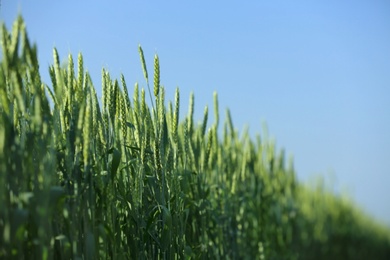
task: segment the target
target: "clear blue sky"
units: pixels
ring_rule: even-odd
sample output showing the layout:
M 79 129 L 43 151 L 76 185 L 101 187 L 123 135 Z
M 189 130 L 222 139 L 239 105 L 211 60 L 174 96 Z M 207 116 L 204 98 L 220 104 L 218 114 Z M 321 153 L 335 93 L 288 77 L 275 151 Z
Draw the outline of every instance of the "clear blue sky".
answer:
M 218 91 L 221 111 L 230 107 L 236 128 L 242 130 L 244 125 L 248 125 L 252 134 L 262 131 L 262 122 L 266 121 L 271 136 L 275 137 L 278 147 L 284 147 L 288 154 L 294 154 L 296 172 L 300 180 L 306 181 L 316 174 L 334 175 L 336 191 L 347 189 L 349 193 L 367 212 L 390 225 L 390 2 L 386 0 L 360 1 L 239 1 L 161 1 L 13 1 L 1 0 L 0 18 L 10 27 L 20 10 L 24 17 L 30 38 L 37 43 L 42 71 L 48 84 L 47 68 L 52 62 L 52 48 L 56 46 L 64 62 L 69 52 L 76 56 L 81 50 L 85 59 L 85 65 L 91 74 L 95 85 L 100 88 L 102 67 L 107 68 L 114 78 L 124 73 L 130 88 L 136 81 L 145 86 L 137 49 L 138 44 L 142 44 L 151 75 L 154 53 L 159 54 L 161 69 L 161 82 L 167 90 L 167 97 L 173 100 L 175 87 L 180 86 L 184 114 L 187 110 L 189 92 L 194 90 L 196 115 L 200 121 L 205 104 L 212 106 L 212 93 Z

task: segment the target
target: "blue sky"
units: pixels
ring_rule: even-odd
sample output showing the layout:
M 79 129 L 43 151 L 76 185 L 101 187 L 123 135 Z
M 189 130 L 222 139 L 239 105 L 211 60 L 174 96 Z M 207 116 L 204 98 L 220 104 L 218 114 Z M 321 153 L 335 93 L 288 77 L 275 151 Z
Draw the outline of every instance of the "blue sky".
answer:
M 131 90 L 133 83 L 138 82 L 145 87 L 137 49 L 138 44 L 142 44 L 151 75 L 154 53 L 159 54 L 161 69 L 161 83 L 165 86 L 167 98 L 173 99 L 175 87 L 180 87 L 182 115 L 187 112 L 188 96 L 192 90 L 195 94 L 195 116 L 201 121 L 204 105 L 212 106 L 213 92 L 218 91 L 220 111 L 230 108 L 236 129 L 242 130 L 245 125 L 249 126 L 251 134 L 262 132 L 262 122 L 267 122 L 270 135 L 275 137 L 278 146 L 294 156 L 295 168 L 299 179 L 306 182 L 319 173 L 334 184 L 335 191 L 346 191 L 365 210 L 378 219 L 390 225 L 390 12 L 390 2 L 385 0 L 361 1 L 240 1 L 194 1 L 190 3 L 183 1 L 16 1 L 2 0 L 0 10 L 0 17 L 9 28 L 20 11 L 25 19 L 30 39 L 37 43 L 41 69 L 45 81 L 49 84 L 47 68 L 52 62 L 52 48 L 57 47 L 63 62 L 71 52 L 75 57 L 79 51 L 83 53 L 85 65 L 99 90 L 101 83 L 101 68 L 106 68 L 116 79 L 123 73 Z

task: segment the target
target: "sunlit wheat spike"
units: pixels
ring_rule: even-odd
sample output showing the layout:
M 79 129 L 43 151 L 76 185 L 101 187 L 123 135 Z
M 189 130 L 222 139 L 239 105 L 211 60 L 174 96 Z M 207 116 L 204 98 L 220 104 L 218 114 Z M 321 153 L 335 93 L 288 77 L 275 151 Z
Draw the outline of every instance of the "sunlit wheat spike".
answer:
M 154 95 L 157 99 L 159 93 L 160 83 L 160 72 L 159 59 L 157 54 L 155 54 L 154 59 Z
M 120 99 L 123 94 L 123 93 L 120 87 L 119 88 L 119 84 L 117 80 L 116 81 L 116 99 L 115 97 L 116 105 L 116 111 L 115 116 L 117 119 L 121 117 L 121 113 L 120 109 L 121 105 L 121 101 Z
M 194 94 L 191 90 L 189 102 L 188 118 L 188 122 L 189 132 L 191 136 L 193 129 L 193 122 L 194 106 Z
M 235 139 L 235 132 L 231 116 L 230 110 L 228 108 L 226 111 L 226 117 L 227 125 L 229 129 L 230 135 L 233 140 Z
M 184 140 L 184 162 L 186 168 L 188 163 L 189 165 L 189 142 L 188 125 L 188 118 L 185 118 L 184 120 L 183 127 L 184 134 L 183 138 Z
M 76 140 L 75 145 L 77 146 L 81 144 L 82 140 L 83 129 L 84 125 L 84 119 L 85 115 L 86 103 L 84 102 L 81 106 L 78 115 L 77 125 Z
M 206 150 L 203 160 L 203 169 L 206 169 L 206 165 L 207 165 L 210 159 L 210 153 L 213 145 L 213 141 L 214 133 L 213 133 L 215 129 L 214 128 L 210 128 L 208 132 L 208 138 Z
M 108 94 L 107 79 L 106 72 L 104 68 L 102 70 L 102 102 L 103 112 L 106 112 L 107 110 L 108 98 Z
M 145 98 L 145 90 L 143 87 L 141 90 L 141 105 L 140 103 L 141 109 L 141 114 L 140 112 L 141 117 L 146 117 L 147 111 L 147 106 Z
M 1 26 L 1 34 L 2 32 L 1 39 L 1 44 L 3 57 L 3 61 L 6 69 L 9 69 L 12 64 L 11 63 L 11 57 L 9 49 L 9 44 L 10 38 L 9 34 L 5 25 L 5 23 L 2 23 Z
M 224 146 L 228 147 L 230 145 L 231 141 L 232 141 L 230 136 L 229 133 L 230 135 L 228 128 L 228 124 L 226 120 L 225 120 L 222 131 L 222 142 Z
M 161 87 L 160 99 L 159 103 L 160 103 L 159 113 L 160 111 L 159 122 L 159 135 L 161 147 L 160 146 L 162 157 L 165 158 L 166 152 L 166 148 L 168 147 L 169 143 L 168 135 L 169 135 L 168 131 L 168 127 L 166 115 L 167 115 L 165 108 L 165 88 Z
M 168 101 L 167 110 L 167 119 L 170 124 L 169 126 L 171 131 L 172 131 L 173 122 L 172 124 L 173 116 L 173 108 L 172 101 L 170 100 Z
M 71 54 L 69 54 L 68 57 L 68 71 L 67 69 L 68 75 L 67 73 L 68 78 L 67 80 L 68 86 L 68 90 L 74 92 L 75 86 L 73 86 L 74 74 L 74 63 L 73 58 Z
M 142 133 L 140 129 L 142 117 L 140 114 L 139 92 L 139 90 L 138 83 L 135 83 L 134 88 L 133 97 L 133 101 L 134 107 L 132 113 L 133 111 L 133 120 L 135 121 L 131 122 L 134 124 L 136 132 L 136 140 L 138 147 L 140 147 L 142 138 L 141 137 L 141 133 Z
M 98 100 L 96 91 L 94 86 L 92 86 L 91 89 L 91 98 L 92 122 L 92 126 L 93 136 L 95 136 L 95 133 L 98 129 L 98 120 L 100 120 L 100 112 Z
M 139 99 L 139 88 L 138 83 L 135 83 L 134 88 L 133 96 L 134 110 L 135 113 L 139 113 L 140 106 Z
M 158 109 L 158 118 L 160 127 L 161 127 L 164 120 L 165 110 L 165 90 L 162 86 L 161 91 L 161 92 L 159 96 Z
M 107 133 L 108 128 L 106 127 L 108 126 L 109 110 L 108 101 L 109 103 L 109 93 L 110 85 L 106 82 L 108 81 L 107 77 L 107 73 L 104 68 L 103 70 L 102 68 L 102 108 L 101 112 L 102 116 L 102 122 L 104 125 L 103 129 L 101 130 L 105 133 Z
M 147 71 L 146 64 L 143 51 L 141 45 L 139 45 L 138 48 L 139 53 L 142 67 L 145 80 L 146 80 L 147 83 L 148 81 L 148 75 Z
M 219 111 L 218 96 L 217 92 L 214 92 L 213 96 L 214 98 L 214 109 L 215 123 L 216 129 L 218 129 L 219 121 Z
M 56 85 L 55 93 L 59 102 L 61 103 L 63 91 L 63 85 L 62 72 L 60 66 L 60 61 L 58 53 L 56 48 L 53 49 L 54 68 L 54 73 L 55 77 Z
M 89 164 L 89 160 L 90 150 L 89 148 L 91 135 L 91 126 L 92 128 L 91 120 L 92 122 L 91 115 L 92 117 L 91 108 L 91 97 L 89 94 L 87 97 L 86 104 L 86 108 L 83 122 L 84 122 L 82 135 L 83 137 L 83 153 L 84 165 L 85 169 Z
M 12 98 L 15 98 L 15 102 L 17 102 L 17 106 L 19 106 L 20 113 L 24 114 L 26 109 L 25 100 L 26 99 L 25 94 L 25 89 L 23 85 L 23 81 L 20 75 L 17 74 L 19 73 L 11 73 L 10 81 L 12 82 L 11 84 L 13 85 L 13 89 L 10 90 L 11 94 L 10 92 Z
M 78 56 L 78 76 L 77 80 L 78 88 L 79 89 L 81 90 L 83 85 L 84 76 L 83 57 L 81 53 L 79 53 Z M 81 101 L 79 100 L 78 100 L 79 102 Z
M 103 148 L 105 147 L 107 143 L 103 128 L 104 128 L 103 122 L 100 120 L 98 120 L 97 123 L 97 128 L 98 134 L 99 140 L 98 138 L 97 146 L 99 154 L 101 154 L 103 152 Z
M 131 104 L 130 99 L 128 92 L 127 86 L 125 80 L 124 76 L 125 75 L 121 74 L 121 81 L 123 89 L 124 95 L 124 100 L 127 111 L 128 112 L 130 112 L 131 108 Z
M 77 99 L 75 91 L 77 90 L 77 87 L 73 84 L 74 82 L 74 67 L 73 58 L 71 54 L 68 55 L 68 60 L 67 79 L 67 86 L 68 84 L 67 91 L 67 95 L 69 100 L 70 106 L 69 105 L 70 113 L 72 116 L 73 118 L 74 112 L 75 108 L 76 110 L 77 103 Z
M 20 18 L 16 20 L 13 25 L 11 37 L 11 42 L 9 48 L 9 53 L 11 60 L 11 64 L 13 65 L 17 65 L 13 63 L 16 61 L 16 60 L 18 56 L 18 52 L 20 40 L 20 33 L 23 22 Z
M 126 142 L 127 133 L 126 116 L 126 111 L 125 98 L 123 93 L 122 92 L 119 96 L 120 105 L 120 109 L 121 121 L 120 119 L 121 129 L 124 143 L 125 142 Z
M 202 121 L 201 132 L 201 136 L 203 137 L 205 135 L 207 126 L 208 116 L 208 106 L 205 106 L 204 112 L 203 123 Z
M 26 57 L 26 61 L 29 65 L 30 69 L 33 71 L 36 76 L 36 80 L 40 81 L 39 67 L 37 51 L 37 46 L 35 43 L 31 46 L 29 39 L 27 35 L 27 31 L 23 28 L 21 35 L 22 33 L 22 48 L 23 52 Z M 25 27 L 25 25 L 22 26 Z
M 180 99 L 180 95 L 179 88 L 176 88 L 175 97 L 175 109 L 173 114 L 172 125 L 172 129 L 173 139 L 176 144 L 178 140 L 178 129 L 179 113 Z
M 218 135 L 218 131 L 216 127 L 213 130 L 213 136 L 212 141 L 213 141 L 211 149 L 212 149 L 212 151 L 209 159 L 209 163 L 210 167 L 213 167 L 215 160 L 219 152 L 219 148 L 220 148 L 218 141 L 219 140 Z
M 116 80 L 115 79 L 114 83 L 110 83 L 109 103 L 110 116 L 112 123 L 114 123 L 115 115 L 116 115 L 117 105 L 117 92 L 118 84 Z
M 26 26 L 21 15 L 20 17 L 19 15 L 18 20 L 20 20 L 20 35 L 21 43 L 22 57 L 25 57 L 26 59 L 26 63 L 32 66 L 29 68 L 33 71 L 34 70 L 39 66 L 36 62 L 35 64 L 35 59 L 34 48 L 31 46 L 27 35 Z
M 89 72 L 85 72 L 84 74 L 83 85 L 81 91 L 81 102 L 86 102 L 86 98 L 85 98 L 89 93 L 90 89 L 89 89 L 91 84 L 90 84 L 91 82 L 90 77 L 88 73 Z

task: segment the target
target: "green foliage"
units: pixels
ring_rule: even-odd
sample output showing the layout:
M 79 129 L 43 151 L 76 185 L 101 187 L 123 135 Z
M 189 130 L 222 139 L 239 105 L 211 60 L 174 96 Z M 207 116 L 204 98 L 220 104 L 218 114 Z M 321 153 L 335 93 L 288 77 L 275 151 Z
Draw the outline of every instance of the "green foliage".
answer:
M 54 49 L 54 65 L 49 68 L 52 84 L 52 89 L 41 81 L 35 46 L 30 46 L 23 21 L 19 16 L 10 34 L 3 24 L 1 34 L 2 56 L 0 70 L 0 206 L 0 258 L 65 259 L 334 259 L 388 259 L 390 255 L 390 232 L 363 215 L 352 204 L 321 190 L 313 191 L 297 183 L 292 163 L 285 166 L 284 151 L 277 152 L 274 142 L 258 136 L 254 141 L 245 130 L 241 135 L 235 130 L 229 110 L 221 132 L 217 93 L 214 93 L 214 120 L 207 132 L 208 106 L 204 111 L 204 118 L 199 124 L 194 123 L 194 94 L 190 95 L 189 115 L 179 122 L 180 92 L 176 89 L 173 105 L 165 106 L 165 89 L 160 84 L 160 71 L 158 55 L 154 56 L 154 103 L 150 92 L 146 62 L 140 45 L 139 50 L 142 67 L 152 103 L 152 109 L 145 103 L 145 89 L 135 85 L 131 101 L 124 76 L 118 81 L 112 79 L 107 71 L 102 70 L 102 99 L 100 103 L 89 75 L 84 69 L 82 54 L 78 55 L 76 73 L 73 57 L 69 54 L 67 67 L 61 67 L 58 52 Z

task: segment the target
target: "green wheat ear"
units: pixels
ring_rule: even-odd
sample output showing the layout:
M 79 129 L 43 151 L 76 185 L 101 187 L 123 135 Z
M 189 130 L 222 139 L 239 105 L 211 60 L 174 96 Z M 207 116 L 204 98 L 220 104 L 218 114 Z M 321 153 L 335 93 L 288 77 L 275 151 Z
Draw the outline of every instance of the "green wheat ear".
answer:
M 74 65 L 73 58 L 71 54 L 69 54 L 68 57 L 68 80 L 67 78 L 68 86 L 68 91 L 72 93 L 69 94 L 73 94 L 74 88 L 73 80 L 74 78 Z
M 60 98 L 64 95 L 62 95 L 63 80 L 61 76 L 61 72 L 59 55 L 57 50 L 55 47 L 53 50 L 54 68 L 54 73 L 56 84 L 55 83 L 56 88 L 54 90 L 55 93 L 58 99 L 59 97 L 61 101 L 62 99 Z
M 141 145 L 141 138 L 140 125 L 140 121 L 142 118 L 140 114 L 139 92 L 139 90 L 138 83 L 135 83 L 134 87 L 133 96 L 133 108 L 132 112 L 133 116 L 133 123 L 135 127 L 137 135 L 136 136 L 136 141 L 138 146 L 140 147 Z
M 205 135 L 206 131 L 207 124 L 208 118 L 208 106 L 206 106 L 204 110 L 204 114 L 201 130 L 201 136 L 203 137 Z
M 156 117 L 157 117 L 157 112 L 154 107 L 152 96 L 150 89 L 148 78 L 148 74 L 145 60 L 143 51 L 141 45 L 139 45 L 138 49 L 139 51 L 142 67 L 144 75 L 144 77 L 146 81 L 150 98 L 152 106 L 154 112 Z M 155 87 L 154 92 L 156 99 L 156 101 L 157 103 L 157 99 L 158 91 L 160 91 L 156 88 Z M 159 75 L 159 72 L 158 73 Z M 159 79 L 159 76 L 158 77 Z
M 144 77 L 147 83 L 148 83 L 148 74 L 146 66 L 146 64 L 143 51 L 141 45 L 140 46 L 139 44 L 138 49 L 140 56 L 141 63 L 143 71 Z
M 85 111 L 83 123 L 82 129 L 83 128 L 82 136 L 83 140 L 83 152 L 84 166 L 86 170 L 89 163 L 90 150 L 89 147 L 92 127 L 91 120 L 92 122 L 91 103 L 91 96 L 89 92 L 88 91 Z
M 218 129 L 219 121 L 219 112 L 218 95 L 216 91 L 215 91 L 213 95 L 214 99 L 214 107 L 215 123 L 215 128 Z
M 126 105 L 127 112 L 130 112 L 131 108 L 131 105 L 128 91 L 124 76 L 125 75 L 121 74 L 121 79 L 124 95 L 125 107 Z
M 125 144 L 126 142 L 127 133 L 126 118 L 126 109 L 125 98 L 123 93 L 119 93 L 119 98 L 120 110 L 120 114 L 121 118 L 120 122 L 122 134 L 122 137 Z
M 114 122 L 117 107 L 116 106 L 117 88 L 117 81 L 114 81 L 114 83 L 110 82 L 109 83 L 109 94 L 108 99 L 109 111 L 109 115 L 112 122 Z
M 154 58 L 154 95 L 157 99 L 159 93 L 160 81 L 160 72 L 159 59 L 157 55 L 157 53 Z
M 194 106 L 194 94 L 192 91 L 190 94 L 189 104 L 188 117 L 188 127 L 190 135 L 191 135 L 193 128 L 193 122 Z
M 8 57 L 12 59 L 11 61 L 12 65 L 16 65 L 13 61 L 15 60 L 18 55 L 20 39 L 20 33 L 23 26 L 23 21 L 21 17 L 19 16 L 17 20 L 14 23 L 12 29 L 11 39 L 10 50 L 9 48 L 10 54 L 9 52 L 10 56 Z
M 233 124 L 230 111 L 228 108 L 226 111 L 226 115 L 227 125 L 229 129 L 232 140 L 233 139 L 235 138 L 235 133 Z
M 205 170 L 208 163 L 210 159 L 210 154 L 212 147 L 213 139 L 215 128 L 213 128 L 213 127 L 209 129 L 208 134 L 206 150 L 205 154 L 203 160 L 204 158 L 203 165 L 203 170 Z
M 81 90 L 83 86 L 84 72 L 83 61 L 83 57 L 81 53 L 79 53 L 78 56 L 78 82 L 77 80 L 78 84 L 78 89 Z M 79 99 L 78 101 L 80 101 Z
M 176 88 L 175 99 L 175 108 L 173 116 L 172 125 L 172 129 L 173 139 L 176 144 L 178 140 L 178 127 L 179 113 L 180 97 L 179 88 Z

